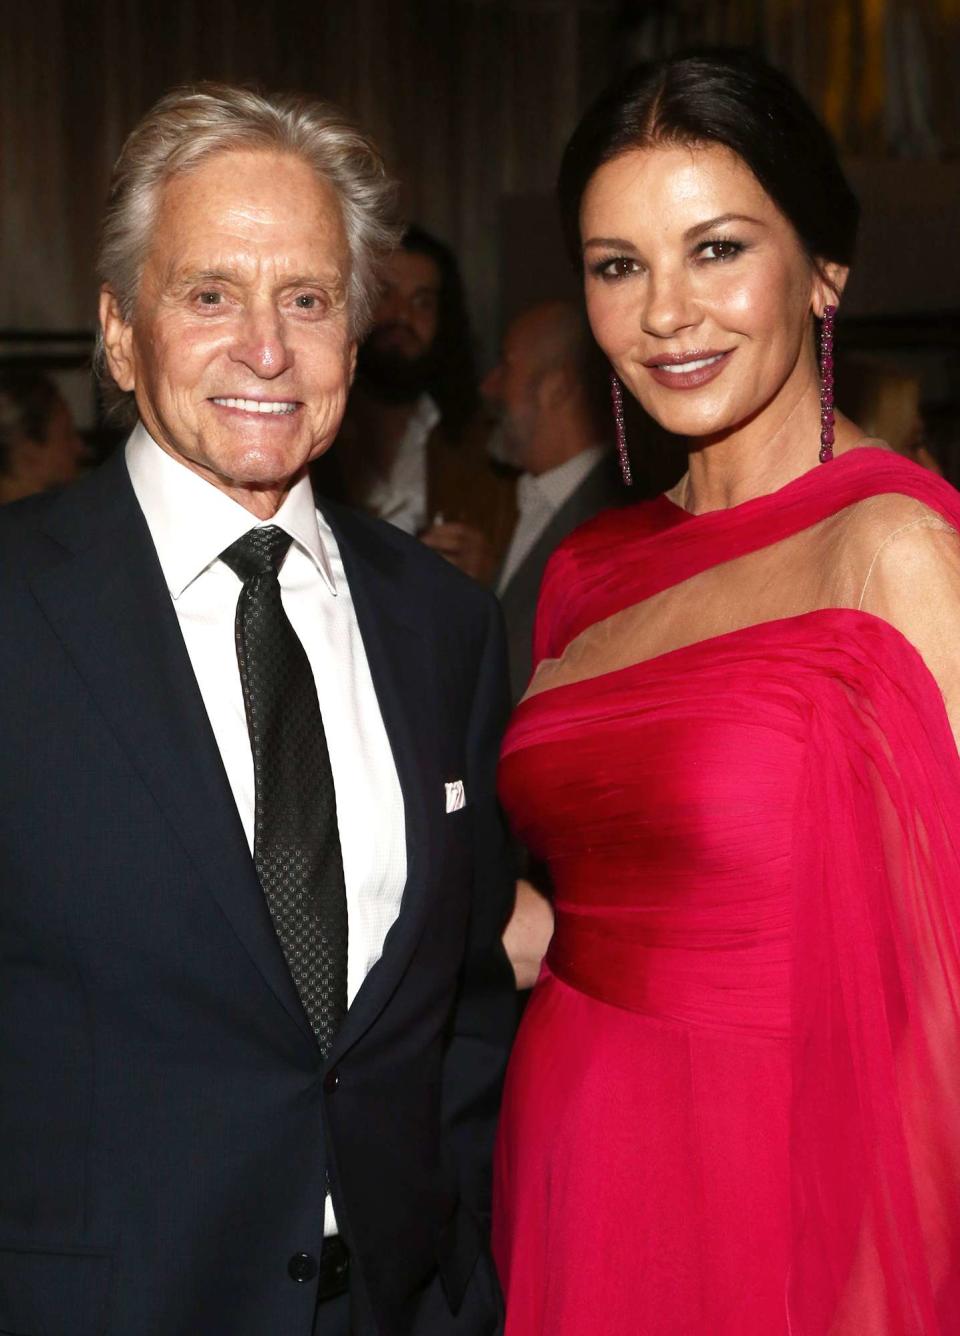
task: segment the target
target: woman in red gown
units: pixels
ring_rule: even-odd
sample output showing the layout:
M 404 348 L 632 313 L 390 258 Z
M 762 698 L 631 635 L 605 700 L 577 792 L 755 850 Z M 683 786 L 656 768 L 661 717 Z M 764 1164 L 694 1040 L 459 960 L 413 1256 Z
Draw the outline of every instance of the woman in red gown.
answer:
M 594 333 L 623 384 L 664 427 L 690 440 L 689 471 L 669 496 L 597 518 L 564 542 L 545 574 L 535 641 L 535 675 L 504 740 L 500 791 L 517 834 L 552 870 L 556 927 L 510 1063 L 496 1158 L 494 1248 L 507 1302 L 506 1336 L 940 1336 L 960 1332 L 960 758 L 960 497 L 945 483 L 830 419 L 832 356 L 817 360 L 818 324 L 843 292 L 857 212 L 825 132 L 783 78 L 753 58 L 705 53 L 639 69 L 590 111 L 568 147 L 560 182 Z

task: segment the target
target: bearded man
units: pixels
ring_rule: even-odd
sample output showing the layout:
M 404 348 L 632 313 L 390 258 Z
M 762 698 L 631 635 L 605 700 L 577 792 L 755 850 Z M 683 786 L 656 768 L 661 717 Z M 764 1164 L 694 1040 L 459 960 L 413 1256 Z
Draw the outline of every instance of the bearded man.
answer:
M 385 267 L 384 282 L 370 332 L 359 346 L 357 377 L 336 451 L 321 461 L 316 472 L 322 486 L 349 503 L 412 533 L 476 580 L 489 585 L 503 554 L 515 521 L 515 475 L 494 463 L 485 449 L 491 425 L 481 412 L 466 299 L 458 266 L 451 248 L 417 225 L 408 226 Z

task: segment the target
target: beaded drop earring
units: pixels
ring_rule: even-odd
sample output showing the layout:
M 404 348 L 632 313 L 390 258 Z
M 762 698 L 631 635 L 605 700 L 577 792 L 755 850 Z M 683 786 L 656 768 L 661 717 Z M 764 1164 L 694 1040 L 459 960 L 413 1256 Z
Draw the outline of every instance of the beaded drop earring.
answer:
M 625 485 L 630 487 L 633 481 L 625 434 L 622 386 L 616 373 L 611 370 L 610 379 L 611 396 L 615 427 L 617 448 L 621 474 Z
M 824 309 L 821 325 L 820 342 L 820 389 L 821 423 L 819 460 L 822 464 L 834 459 L 833 448 L 835 438 L 834 423 L 834 323 L 837 309 L 835 305 L 827 305 Z

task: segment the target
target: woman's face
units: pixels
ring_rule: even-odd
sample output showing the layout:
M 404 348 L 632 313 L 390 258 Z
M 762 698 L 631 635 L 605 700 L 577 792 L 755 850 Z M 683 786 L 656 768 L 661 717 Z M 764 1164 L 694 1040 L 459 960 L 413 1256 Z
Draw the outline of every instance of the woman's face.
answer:
M 585 293 L 593 334 L 625 384 L 646 410 L 669 431 L 694 438 L 732 432 L 784 397 L 785 412 L 806 390 L 816 390 L 816 366 L 810 322 L 834 297 L 804 252 L 794 230 L 741 159 L 722 145 L 656 147 L 629 151 L 600 167 L 590 180 L 581 205 Z

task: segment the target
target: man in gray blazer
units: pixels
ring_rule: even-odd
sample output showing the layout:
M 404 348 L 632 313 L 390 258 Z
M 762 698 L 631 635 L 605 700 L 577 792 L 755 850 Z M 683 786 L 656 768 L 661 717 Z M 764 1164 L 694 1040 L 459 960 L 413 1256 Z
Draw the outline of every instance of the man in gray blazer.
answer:
M 514 319 L 505 333 L 500 361 L 483 381 L 483 394 L 500 412 L 495 452 L 505 461 L 522 470 L 517 486 L 518 518 L 495 585 L 507 627 L 512 699 L 517 702 L 523 694 L 531 674 L 531 647 L 536 606 L 542 576 L 549 557 L 565 536 L 600 511 L 628 499 L 609 446 L 613 425 L 607 381 L 583 317 L 572 303 L 553 301 L 535 306 Z

